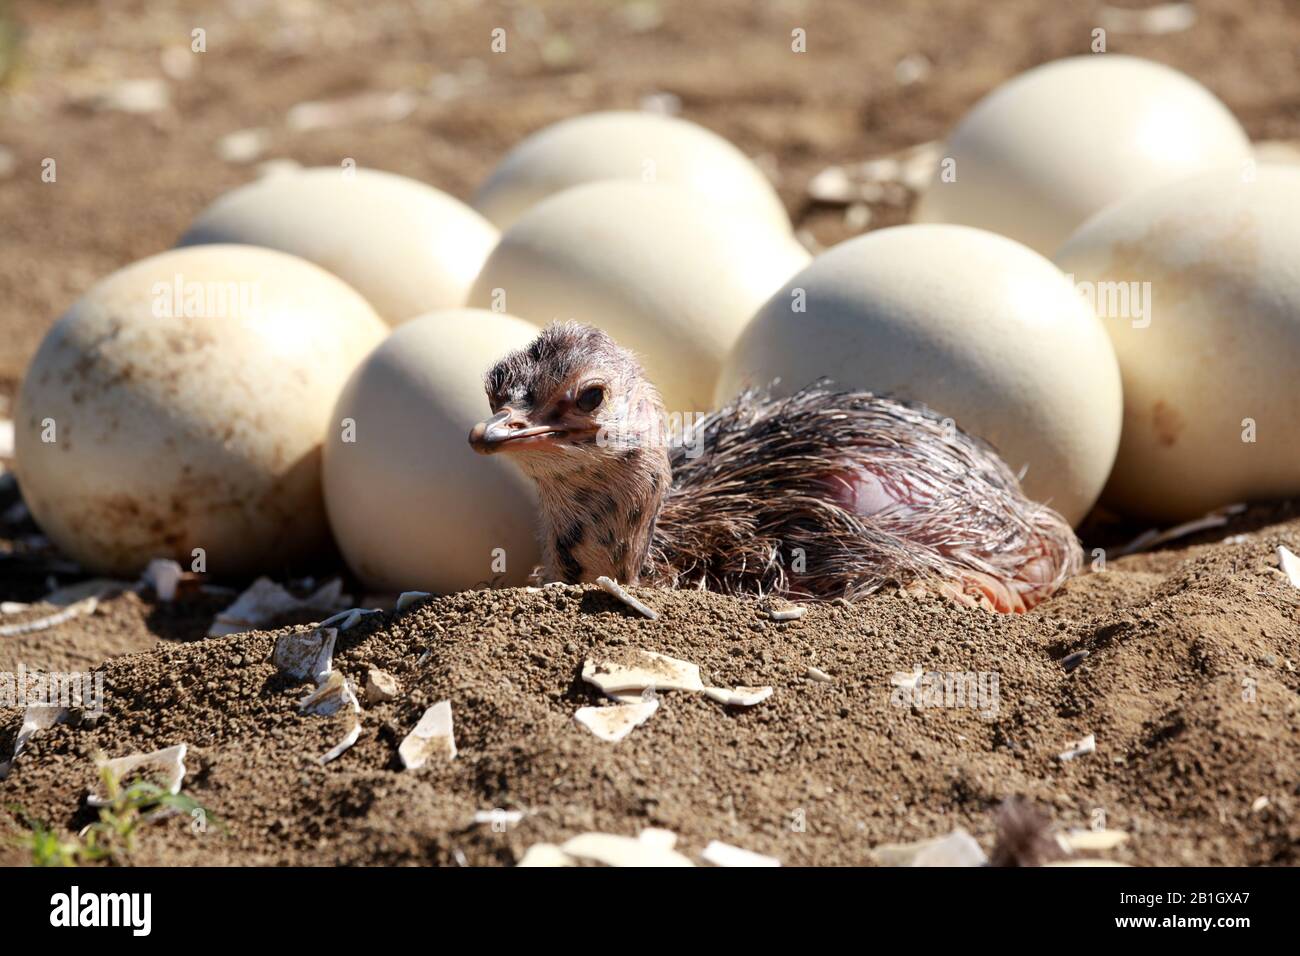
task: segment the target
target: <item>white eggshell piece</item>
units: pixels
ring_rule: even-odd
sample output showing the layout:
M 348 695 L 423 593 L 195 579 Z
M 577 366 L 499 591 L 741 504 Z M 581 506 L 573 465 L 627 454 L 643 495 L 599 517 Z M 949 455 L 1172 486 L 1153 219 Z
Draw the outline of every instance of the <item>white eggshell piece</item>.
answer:
M 1076 524 L 1100 494 L 1118 445 L 1121 409 L 1120 376 L 1108 338 L 1088 304 L 1050 262 L 1020 244 L 991 233 L 959 226 L 913 225 L 885 229 L 847 241 L 826 252 L 777 292 L 746 328 L 722 371 L 716 396 L 722 404 L 746 386 L 765 386 L 779 377 L 776 393 L 786 395 L 825 376 L 838 388 L 867 390 L 923 403 L 992 445 L 1015 473 L 1028 468 L 1022 484 L 1029 498 L 1050 505 Z
M 987 863 L 987 857 L 977 841 L 965 829 L 957 828 L 948 835 L 920 848 L 909 864 L 914 867 L 970 867 L 981 866 Z
M 702 691 L 704 686 L 700 678 L 698 665 L 651 651 L 637 651 L 631 653 L 632 663 L 590 659 L 584 662 L 581 678 L 607 694 L 633 691 L 640 691 L 644 689 Z
M 341 593 L 342 581 L 334 578 L 304 598 L 296 597 L 279 584 L 265 577 L 260 577 L 238 596 L 232 604 L 217 614 L 208 631 L 209 637 L 241 633 L 262 628 L 281 616 L 301 610 L 332 611 L 348 599 Z
M 174 601 L 177 589 L 185 573 L 178 562 L 168 559 L 153 559 L 147 566 L 142 576 L 142 580 L 153 588 L 158 599 L 164 603 Z
M 469 305 L 484 308 L 497 307 L 543 326 L 555 320 L 573 320 L 599 327 L 639 356 L 651 381 L 661 390 L 668 412 L 683 414 L 708 411 L 720 365 L 753 312 L 809 259 L 807 252 L 787 233 L 720 215 L 677 186 L 608 181 L 572 188 L 535 206 L 504 233 L 469 295 Z
M 747 686 L 739 686 L 734 688 L 706 687 L 703 691 L 706 696 L 719 703 L 730 706 L 750 707 L 762 702 L 772 695 L 774 688 L 770 686 L 755 687 Z
M 575 713 L 575 721 L 590 731 L 601 740 L 612 743 L 620 741 L 634 729 L 649 720 L 658 709 L 660 703 L 656 698 L 633 703 L 621 703 L 608 706 L 589 706 L 581 708 Z
M 522 867 L 565 867 L 577 865 L 575 859 L 562 851 L 557 845 L 548 843 L 538 843 L 530 847 L 515 866 Z
M 791 231 L 790 220 L 776 192 L 762 171 L 733 145 L 707 129 L 683 119 L 643 112 L 611 111 L 577 116 L 548 126 L 522 141 L 499 163 L 472 201 L 476 209 L 503 231 L 536 203 L 564 189 L 590 182 L 612 180 L 667 183 L 690 191 L 698 202 L 716 207 L 717 215 L 750 217 L 778 230 Z
M 701 856 L 707 862 L 720 867 L 780 867 L 781 861 L 777 858 L 761 854 L 718 841 L 713 839 L 706 847 Z
M 1123 831 L 1104 829 L 1106 830 L 1076 830 L 1062 835 L 1061 841 L 1070 852 L 1082 852 L 1087 851 L 1098 852 L 1111 850 L 1120 847 L 1129 841 L 1130 835 Z
M 1286 576 L 1293 587 L 1300 588 L 1300 557 L 1284 546 L 1278 546 L 1277 553 L 1280 568 Z
M 508 352 L 525 346 L 538 334 L 536 327 L 507 315 L 475 310 L 454 310 L 425 316 L 398 329 L 362 363 L 340 396 L 325 443 L 323 481 L 331 525 L 348 566 L 375 592 L 414 589 L 448 594 L 488 582 L 520 587 L 541 558 L 536 536 L 537 495 L 532 483 L 503 456 L 478 456 L 467 444 L 471 426 L 491 414 L 483 386 L 483 373 Z M 339 422 L 355 422 L 355 442 L 347 442 Z
M 194 548 L 203 548 L 209 573 L 243 575 L 318 553 L 329 542 L 320 487 L 319 449 L 335 399 L 351 370 L 382 337 L 386 328 L 366 302 L 343 282 L 308 262 L 272 250 L 221 244 L 166 252 L 121 269 L 92 288 L 49 331 L 25 375 L 16 410 L 16 467 L 27 504 L 44 533 L 67 555 L 92 570 L 135 576 L 154 558 L 168 557 L 188 564 Z
M 128 778 L 136 774 L 155 783 L 172 795 L 179 794 L 186 771 L 184 760 L 188 749 L 185 743 L 145 754 L 136 754 L 99 762 L 99 768 L 108 768 L 120 782 L 127 782 Z M 107 795 L 93 793 L 87 796 L 87 803 L 93 807 L 109 806 L 111 802 Z
M 1083 756 L 1095 753 L 1096 749 L 1096 740 L 1094 734 L 1089 734 L 1071 745 L 1068 749 L 1057 756 L 1063 762 L 1068 762 Z
M 1110 207 L 1081 227 L 1058 253 L 1056 263 L 1097 300 L 1097 310 L 1113 344 L 1124 382 L 1123 436 L 1105 499 L 1114 509 L 1170 523 L 1195 518 L 1227 503 L 1292 496 L 1300 492 L 1300 288 L 1297 254 L 1300 244 L 1300 167 L 1260 165 L 1257 169 L 1226 169 L 1151 191 Z
M 1157 62 L 1107 52 L 1049 62 L 1019 75 L 995 89 L 970 110 L 947 139 L 935 177 L 917 205 L 915 221 L 965 224 L 1001 233 L 1050 256 L 1083 220 L 1112 203 L 1172 181 L 1222 166 L 1240 167 L 1252 157 L 1251 144 L 1237 120 L 1214 95 L 1185 74 Z
M 405 769 L 414 770 L 421 768 L 434 756 L 448 760 L 455 759 L 457 752 L 454 737 L 451 706 L 449 701 L 442 701 L 427 709 L 416 726 L 399 745 L 399 756 Z
M 309 631 L 296 631 L 281 635 L 274 644 L 271 661 L 278 670 L 297 680 L 321 680 L 332 671 L 332 659 L 338 632 L 336 628 L 322 626 Z
M 350 684 L 340 671 L 331 671 L 319 676 L 317 687 L 298 703 L 299 713 L 322 716 L 330 716 L 346 706 L 356 713 L 360 711 L 359 703 Z
M 304 258 L 340 277 L 363 295 L 386 321 L 394 326 L 431 310 L 459 307 L 498 237 L 497 229 L 461 201 L 417 180 L 377 170 L 322 167 L 265 177 L 225 194 L 200 214 L 177 245 L 188 246 L 209 243 L 239 243 L 276 249 Z
M 571 857 L 592 860 L 612 867 L 689 867 L 694 865 L 689 859 L 671 848 L 667 848 L 650 841 L 642 841 L 631 837 L 601 833 L 586 833 L 572 838 L 560 846 L 561 852 Z

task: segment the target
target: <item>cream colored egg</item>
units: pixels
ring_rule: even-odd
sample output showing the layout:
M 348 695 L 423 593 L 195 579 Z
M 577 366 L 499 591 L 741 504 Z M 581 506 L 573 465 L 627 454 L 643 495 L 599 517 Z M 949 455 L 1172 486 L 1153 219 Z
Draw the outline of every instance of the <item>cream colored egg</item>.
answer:
M 339 398 L 324 453 L 324 489 L 331 525 L 350 568 L 371 587 L 382 590 L 421 590 L 445 594 L 486 584 L 521 585 L 541 559 L 536 536 L 537 504 L 533 486 L 506 457 L 475 455 L 466 440 L 473 425 L 491 414 L 483 386 L 486 371 L 508 352 L 526 346 L 539 332 L 535 326 L 509 315 L 469 309 L 439 311 L 412 321 L 398 329 L 358 367 Z
M 960 122 L 945 144 L 936 177 L 917 205 L 916 221 L 958 223 L 994 231 L 1015 239 L 1048 256 L 1089 216 L 1119 199 L 1174 180 L 1225 165 L 1241 165 L 1251 157 L 1251 146 L 1239 123 L 1216 97 L 1185 74 L 1164 65 L 1138 58 L 1109 53 L 1074 57 L 1043 64 L 1006 82 L 976 104 Z
M 459 307 L 498 237 L 497 229 L 462 202 L 421 182 L 383 171 L 324 167 L 269 176 L 226 193 L 200 214 L 178 244 L 239 243 L 269 247 L 300 256 L 336 274 L 362 293 L 391 326 L 433 309 Z
M 498 165 L 472 201 L 475 208 L 504 231 L 527 210 L 545 198 L 575 185 L 611 179 L 672 184 L 685 189 L 730 215 L 746 216 L 788 233 L 791 229 L 789 217 L 771 184 L 759 168 L 727 140 L 702 127 L 683 119 L 646 112 L 614 111 L 581 115 L 550 125 L 521 142 Z
M 1093 298 L 1118 357 L 1124 385 L 1124 423 L 1119 455 L 1104 498 L 1118 508 L 1136 514 L 1171 521 L 1192 518 L 1229 502 L 1300 495 L 1300 168 L 1260 166 L 1256 172 L 1224 171 L 1190 179 L 1117 204 L 1086 223 L 1059 252 L 1057 262 Z
M 15 415 L 17 467 L 24 497 L 40 527 L 62 550 L 95 572 L 132 576 L 157 556 L 220 575 L 282 570 L 290 562 L 313 557 L 328 547 L 329 537 L 320 487 L 320 446 L 333 404 L 352 369 L 387 330 L 364 299 L 339 279 L 306 261 L 272 250 L 243 246 L 213 245 L 166 252 L 126 267 L 98 283 L 50 329 L 25 375 Z
M 718 401 L 725 401 L 747 386 L 764 386 L 779 377 L 778 394 L 788 394 L 824 376 L 843 388 L 863 389 L 925 403 L 994 446 L 1014 472 L 1027 469 L 1023 484 L 1028 496 L 1051 505 L 1076 524 L 1096 500 L 1109 471 L 1119 439 L 1121 399 L 1118 369 L 1106 335 L 1090 308 L 1055 267 L 1037 253 L 1001 236 L 960 226 L 911 225 L 877 231 L 843 243 L 818 257 L 760 310 L 738 342 L 719 380 Z
M 746 322 L 771 293 L 809 261 L 809 255 L 791 236 L 721 215 L 679 187 L 608 181 L 576 187 L 538 204 L 503 234 L 469 296 L 472 307 L 501 309 L 541 325 L 557 320 L 574 320 L 597 326 L 640 355 L 651 380 L 660 388 L 669 411 L 684 413 L 708 410 L 720 365 Z

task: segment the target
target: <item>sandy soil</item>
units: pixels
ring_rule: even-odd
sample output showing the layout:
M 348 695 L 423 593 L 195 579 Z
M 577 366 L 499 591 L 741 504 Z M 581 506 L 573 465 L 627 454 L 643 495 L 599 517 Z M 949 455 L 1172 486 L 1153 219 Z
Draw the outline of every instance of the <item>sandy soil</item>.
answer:
M 81 799 L 93 780 L 92 756 L 191 744 L 187 790 L 227 825 L 200 835 L 178 819 L 150 828 L 140 863 L 513 863 L 529 845 L 593 829 L 632 834 L 645 825 L 674 828 L 691 857 L 716 838 L 797 863 L 866 863 L 871 846 L 967 828 L 990 849 L 994 807 L 1007 795 L 1025 795 L 1064 830 L 1104 819 L 1133 838 L 1110 858 L 1141 864 L 1295 864 L 1300 835 L 1299 595 L 1274 568 L 1277 543 L 1300 549 L 1296 507 L 1286 503 L 1259 509 L 1194 542 L 1114 562 L 1017 620 L 889 594 L 853 607 L 820 606 L 796 623 L 769 623 L 755 603 L 697 594 L 641 593 L 663 616 L 655 623 L 631 616 L 598 591 L 564 588 L 445 596 L 404 614 L 370 618 L 343 636 L 335 663 L 355 682 L 373 665 L 396 674 L 404 690 L 394 701 L 365 707 L 360 742 L 328 767 L 315 762 L 340 736 L 336 721 L 296 713 L 306 688 L 279 677 L 268 661 L 273 634 L 201 639 L 221 599 L 206 596 L 168 605 L 132 592 L 104 602 L 96 614 L 36 635 L 0 638 L 0 669 L 82 670 L 102 666 L 109 695 L 105 716 L 37 735 L 0 789 L 0 802 L 73 831 L 90 819 Z M 13 6 L 29 33 L 0 97 L 0 224 L 0 418 L 44 329 L 100 275 L 171 245 L 199 209 L 255 171 L 217 156 L 221 136 L 256 126 L 270 131 L 266 156 L 313 164 L 356 162 L 412 175 L 466 198 L 504 149 L 530 131 L 574 112 L 635 105 L 654 92 L 678 96 L 683 114 L 728 136 L 767 167 L 798 223 L 827 245 L 851 233 L 840 210 L 809 205 L 805 185 L 821 168 L 937 138 L 973 101 L 1005 77 L 1041 61 L 1085 50 L 1100 4 L 988 3 L 552 2 L 542 16 L 523 4 L 339 2 L 23 2 Z M 1300 138 L 1300 18 L 1287 3 L 1209 0 L 1193 30 L 1159 37 L 1110 34 L 1110 49 L 1163 60 L 1190 72 L 1231 105 L 1254 138 Z M 575 710 L 600 698 L 578 675 L 585 657 L 632 648 L 657 650 L 699 663 L 710 683 L 773 685 L 774 696 L 750 710 L 725 708 L 696 694 L 665 693 L 659 713 L 619 744 L 603 744 L 573 722 Z M 914 669 L 998 675 L 997 713 L 891 705 L 890 675 Z M 405 89 L 418 95 L 404 121 L 295 132 L 285 118 L 296 103 Z M 29 541 L 32 525 L 7 519 L 0 528 L 0 600 L 31 600 L 74 576 Z M 395 748 L 429 703 L 451 699 L 460 756 L 413 772 L 400 770 Z M 169 108 L 140 116 L 95 105 L 122 78 L 164 78 Z M 474 812 L 496 808 L 526 812 L 506 833 L 471 823 Z M 15 819 L 0 812 L 0 862 L 20 863 Z M 1094 517 L 1086 542 L 1106 545 L 1135 531 Z M 11 751 L 21 712 L 0 708 L 0 754 Z M 1091 732 L 1098 752 L 1066 764 L 1055 755 Z M 489 32 L 502 25 L 517 39 L 504 57 L 488 53 Z M 871 227 L 902 221 L 905 207 L 874 206 Z M 899 84 L 899 61 L 929 64 L 919 82 Z M 809 54 L 788 53 L 792 28 L 808 29 Z M 207 30 L 208 53 L 187 52 L 193 28 Z M 39 181 L 44 157 L 58 160 L 58 182 Z M 1061 659 L 1084 649 L 1090 656 L 1068 673 Z M 0 513 L 17 493 L 0 487 Z M 809 680 L 812 665 L 833 679 Z
M 91 820 L 80 799 L 94 783 L 93 754 L 140 752 L 189 743 L 187 790 L 227 826 L 196 835 L 183 819 L 151 828 L 137 858 L 140 863 L 512 863 L 535 841 L 558 841 L 587 830 L 634 834 L 647 825 L 673 829 L 692 858 L 715 838 L 799 864 L 865 864 L 877 844 L 929 837 L 962 825 L 991 849 L 996 806 L 1009 795 L 1026 797 L 1063 829 L 1090 826 L 1098 816 L 1133 838 L 1107 858 L 1142 864 L 1294 864 L 1300 839 L 1297 798 L 1300 594 L 1274 566 L 1277 543 L 1300 549 L 1300 519 L 1240 531 L 1283 516 L 1273 511 L 1229 528 L 1234 540 L 1127 558 L 1072 582 L 1059 597 L 1020 619 L 889 593 L 855 606 L 818 605 L 798 622 L 772 623 L 757 603 L 692 592 L 639 591 L 661 618 L 641 619 L 592 586 L 463 593 L 368 619 L 341 634 L 334 664 L 359 688 L 373 666 L 398 678 L 397 698 L 364 708 L 359 743 L 325 768 L 316 761 L 344 735 L 340 717 L 301 716 L 295 704 L 311 688 L 279 674 L 268 658 L 276 635 L 266 632 L 187 642 L 202 608 L 162 608 L 133 594 L 114 599 L 75 631 L 103 647 L 121 647 L 146 628 L 172 639 L 105 664 L 106 715 L 37 735 L 4 785 L 5 801 L 71 830 Z M 650 649 L 700 664 L 705 684 L 774 686 L 773 697 L 749 709 L 724 707 L 696 693 L 664 691 L 658 713 L 617 744 L 603 743 L 573 721 L 577 709 L 603 700 L 581 677 L 583 661 Z M 925 671 L 996 674 L 996 694 L 949 707 L 898 706 L 890 678 L 919 666 Z M 458 757 L 403 771 L 396 748 L 427 707 L 444 698 L 452 702 Z M 505 833 L 472 821 L 475 813 L 495 809 L 525 812 Z M 0 668 L 40 658 L 46 647 L 1 644 Z M 1088 733 L 1096 736 L 1097 752 L 1063 763 L 1057 755 Z M 11 747 L 20 712 L 0 710 L 0 748 Z M 1062 659 L 1081 650 L 1088 657 L 1068 671 Z

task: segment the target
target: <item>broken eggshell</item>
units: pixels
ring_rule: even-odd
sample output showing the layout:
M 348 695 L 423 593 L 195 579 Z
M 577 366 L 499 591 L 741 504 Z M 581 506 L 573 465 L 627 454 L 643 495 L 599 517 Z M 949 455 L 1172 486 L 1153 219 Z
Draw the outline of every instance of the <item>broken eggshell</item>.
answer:
M 633 663 L 615 662 L 611 660 L 588 660 L 583 663 L 582 679 L 609 695 L 631 691 L 639 692 L 645 689 L 699 691 L 705 689 L 700 677 L 698 665 L 651 651 L 634 650 L 628 655 Z
M 581 708 L 575 713 L 575 721 L 589 730 L 600 739 L 611 743 L 620 741 L 638 726 L 650 719 L 659 707 L 659 700 L 654 698 L 633 703 L 623 703 L 606 706 L 589 706 Z
M 433 757 L 444 757 L 448 760 L 455 759 L 457 752 L 454 737 L 450 700 L 444 700 L 427 709 L 413 730 L 404 738 L 399 747 L 399 756 L 405 770 L 415 770 L 421 768 Z
M 151 768 L 162 773 L 158 776 L 149 778 L 173 796 L 179 794 L 186 771 L 184 760 L 188 749 L 186 743 L 144 754 L 137 754 L 101 761 L 96 764 L 101 770 L 107 769 L 121 782 L 133 775 L 147 776 L 146 771 Z M 88 795 L 87 802 L 91 807 L 102 807 L 111 805 L 111 799 L 97 792 Z
M 590 860 L 614 867 L 691 867 L 695 864 L 689 859 L 656 839 L 645 840 L 606 833 L 585 833 L 570 839 L 559 847 L 561 852 L 571 857 Z
M 338 631 L 334 628 L 319 627 L 309 631 L 297 631 L 282 635 L 277 639 L 272 652 L 271 662 L 281 671 L 298 680 L 308 680 L 321 681 L 332 669 L 332 655 L 335 647 Z

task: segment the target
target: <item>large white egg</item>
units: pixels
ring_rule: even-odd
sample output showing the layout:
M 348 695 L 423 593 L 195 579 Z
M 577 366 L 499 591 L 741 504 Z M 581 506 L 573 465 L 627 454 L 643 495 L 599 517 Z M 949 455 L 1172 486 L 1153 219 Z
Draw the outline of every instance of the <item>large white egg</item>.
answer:
M 42 342 L 23 380 L 15 416 L 17 469 L 25 499 L 40 527 L 63 551 L 96 572 L 132 576 L 155 557 L 170 557 L 194 567 L 194 549 L 202 549 L 207 572 L 237 575 L 284 570 L 286 564 L 318 555 L 330 543 L 320 486 L 320 446 L 337 393 L 356 364 L 387 330 L 366 301 L 338 278 L 299 258 L 251 246 L 212 245 L 166 252 L 133 264 L 100 281 L 55 324 Z
M 694 193 L 700 201 L 716 206 L 727 215 L 738 215 L 764 222 L 781 231 L 791 231 L 789 216 L 765 174 L 731 143 L 707 129 L 682 119 L 648 112 L 610 111 L 577 116 L 548 126 L 524 140 L 501 161 L 473 199 L 473 206 L 503 231 L 508 228 L 528 209 L 547 197 L 572 186 L 611 179 L 672 184 Z
M 334 273 L 358 290 L 391 326 L 434 309 L 460 307 L 483 262 L 498 239 L 498 229 L 459 200 L 421 182 L 379 170 L 322 167 L 269 176 L 226 193 L 200 214 L 177 245 L 186 246 L 207 243 L 241 243 L 278 249 L 304 258 Z
M 930 186 L 919 201 L 915 217 L 918 222 L 950 222 L 978 227 L 1007 235 L 1049 256 L 1089 216 L 1119 199 L 1174 180 L 1225 165 L 1242 165 L 1251 155 L 1251 145 L 1237 120 L 1216 97 L 1188 76 L 1162 64 L 1118 54 L 1092 54 L 1051 62 L 1030 70 L 1003 84 L 976 104 L 959 123 L 942 150 L 943 161 Z
M 472 425 L 491 415 L 484 389 L 484 373 L 508 352 L 526 346 L 538 333 L 538 327 L 509 315 L 469 309 L 440 311 L 414 320 L 394 331 L 356 370 L 339 397 L 324 453 L 324 488 L 331 525 L 348 564 L 367 585 L 380 590 L 419 590 L 448 593 L 486 584 L 521 585 L 541 559 L 537 538 L 537 503 L 533 484 L 504 456 L 475 455 L 467 441 Z M 352 440 L 345 440 L 350 422 Z
M 998 235 L 961 226 L 909 225 L 876 231 L 834 247 L 793 278 L 760 310 L 739 340 L 721 375 L 717 396 L 720 404 L 748 386 L 764 386 L 779 378 L 777 394 L 788 394 L 824 376 L 841 388 L 868 390 L 924 403 L 993 445 L 1014 472 L 1027 467 L 1024 488 L 1030 497 L 1054 507 L 1076 524 L 1096 500 L 1112 464 L 1119 438 L 1121 399 L 1118 369 L 1107 336 L 1088 305 L 1053 264 L 1028 248 Z
M 1196 517 L 1226 503 L 1300 494 L 1300 168 L 1260 166 L 1257 172 L 1233 170 L 1199 176 L 1116 204 L 1083 225 L 1058 254 L 1056 263 L 1092 296 L 1118 356 L 1124 387 L 1123 436 L 1105 500 L 1127 512 L 1171 521 Z
M 669 411 L 684 413 L 708 410 L 720 365 L 747 321 L 772 292 L 810 260 L 808 254 L 790 235 L 722 215 L 679 187 L 607 180 L 577 187 L 541 202 L 508 229 L 488 259 L 469 297 L 470 306 L 501 309 L 543 326 L 555 320 L 574 320 L 597 326 L 640 355 L 651 380 L 660 388 Z

